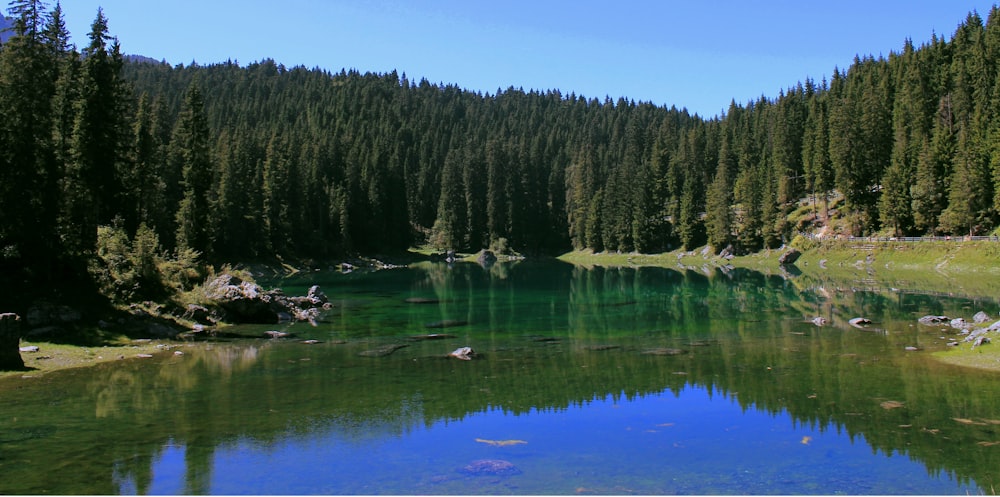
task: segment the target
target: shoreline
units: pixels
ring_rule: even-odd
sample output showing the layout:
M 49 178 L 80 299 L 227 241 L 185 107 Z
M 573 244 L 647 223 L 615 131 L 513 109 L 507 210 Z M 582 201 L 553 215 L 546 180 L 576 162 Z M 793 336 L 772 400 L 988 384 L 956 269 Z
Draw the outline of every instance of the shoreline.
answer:
M 885 282 L 887 288 L 896 289 L 912 285 L 918 288 L 946 288 L 959 294 L 990 296 L 1000 294 L 1000 279 L 985 277 L 1000 274 L 1000 244 L 993 242 L 945 242 L 916 245 L 889 241 L 859 247 L 856 242 L 828 242 L 805 248 L 794 266 L 797 274 L 785 277 L 807 279 L 845 281 L 860 280 Z M 97 346 L 74 345 L 21 339 L 20 347 L 38 346 L 38 352 L 20 352 L 27 369 L 14 371 L 0 371 L 0 382 L 21 378 L 37 378 L 53 372 L 123 360 L 135 360 L 180 351 L 199 343 L 165 339 L 121 339 Z M 574 251 L 558 256 L 556 260 L 588 267 L 662 267 L 671 269 L 708 270 L 717 267 L 743 268 L 768 273 L 789 273 L 777 260 L 787 249 L 771 249 L 752 254 L 727 258 L 720 257 L 702 247 L 692 251 L 677 250 L 656 254 L 620 253 L 594 253 L 590 251 Z M 931 353 L 932 357 L 940 362 L 974 370 L 1000 371 L 1000 340 L 995 351 L 981 346 L 972 351 L 971 344 L 963 343 L 949 350 Z M 466 261 L 474 261 L 474 255 L 463 254 Z
M 990 297 L 1000 294 L 1000 268 L 1000 244 L 990 241 L 909 242 L 889 240 L 874 242 L 863 240 L 839 240 L 820 243 L 813 242 L 801 249 L 801 255 L 794 265 L 783 267 L 777 260 L 788 248 L 766 250 L 756 253 L 728 258 L 720 257 L 703 246 L 691 251 L 676 250 L 659 254 L 615 253 L 594 253 L 590 250 L 569 252 L 559 257 L 562 261 L 587 267 L 657 267 L 704 271 L 719 267 L 743 268 L 768 273 L 784 274 L 787 278 L 809 280 L 821 283 L 829 281 L 858 282 L 870 288 L 898 292 L 913 287 L 929 293 L 931 288 L 943 289 L 939 293 L 949 296 Z M 1000 337 L 996 343 L 973 348 L 971 343 L 961 341 L 951 349 L 929 353 L 930 357 L 937 362 L 967 369 L 972 373 L 978 371 L 1000 372 Z M 793 266 L 796 274 L 788 273 Z

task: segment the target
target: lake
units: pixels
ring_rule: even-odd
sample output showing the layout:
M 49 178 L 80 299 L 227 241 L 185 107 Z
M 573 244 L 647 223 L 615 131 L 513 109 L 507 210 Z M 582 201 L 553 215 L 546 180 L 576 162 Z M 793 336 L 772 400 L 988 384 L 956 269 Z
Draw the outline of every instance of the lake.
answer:
M 930 355 L 958 336 L 955 329 L 917 324 L 917 318 L 931 313 L 969 319 L 980 310 L 998 316 L 996 298 L 947 295 L 940 289 L 882 287 L 875 281 L 823 281 L 809 276 L 715 268 L 585 268 L 554 261 L 524 261 L 485 269 L 475 264 L 418 264 L 408 268 L 346 274 L 322 271 L 264 283 L 297 295 L 318 283 L 333 303 L 315 327 L 305 323 L 229 328 L 250 336 L 277 329 L 295 335 L 284 339 L 236 339 L 178 344 L 159 356 L 0 382 L 0 494 L 994 494 L 1000 477 L 1000 375 L 944 365 Z M 447 355 L 465 345 L 476 353 L 468 362 Z M 874 321 L 862 329 L 847 324 L 855 316 Z

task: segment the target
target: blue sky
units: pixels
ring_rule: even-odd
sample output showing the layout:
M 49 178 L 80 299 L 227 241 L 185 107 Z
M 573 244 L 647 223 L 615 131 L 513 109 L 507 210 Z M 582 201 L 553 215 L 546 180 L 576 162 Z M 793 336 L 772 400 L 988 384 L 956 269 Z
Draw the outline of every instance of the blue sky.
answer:
M 62 0 L 73 41 L 82 48 L 99 6 L 103 7 L 112 35 L 118 37 L 124 53 L 145 55 L 174 64 L 208 64 L 232 59 L 243 65 L 269 57 L 285 65 L 381 72 L 396 70 L 414 80 L 424 78 L 490 94 L 509 87 L 544 90 L 553 89 L 599 99 L 623 97 L 683 108 L 709 118 L 725 110 L 733 99 L 742 104 L 764 95 L 770 97 L 808 77 L 818 81 L 832 74 L 834 67 L 848 68 L 855 55 L 886 55 L 901 48 L 906 37 L 919 46 L 935 33 L 949 39 L 970 11 L 977 11 L 985 21 L 994 2 L 977 0 L 844 0 L 823 2 L 722 0 L 710 1 L 667 0 L 565 1 L 513 0 L 495 1 L 443 0 L 286 0 L 280 1 L 230 0 Z

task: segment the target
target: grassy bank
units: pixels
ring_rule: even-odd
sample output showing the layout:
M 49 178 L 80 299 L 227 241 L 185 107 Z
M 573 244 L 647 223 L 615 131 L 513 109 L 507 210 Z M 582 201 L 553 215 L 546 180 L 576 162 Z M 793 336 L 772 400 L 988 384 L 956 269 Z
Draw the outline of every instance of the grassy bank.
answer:
M 25 369 L 16 371 L 0 371 L 0 380 L 19 378 L 28 379 L 56 371 L 90 366 L 102 363 L 127 360 L 141 360 L 148 356 L 176 353 L 191 345 L 175 341 L 121 338 L 108 341 L 103 345 L 89 346 L 41 341 L 21 341 L 20 347 L 37 347 L 37 351 L 21 352 L 21 356 L 25 364 Z
M 793 270 L 781 267 L 778 260 L 785 250 L 769 250 L 729 259 L 720 257 L 705 248 L 688 251 L 679 250 L 658 254 L 596 253 L 589 251 L 574 251 L 561 256 L 560 260 L 584 266 L 627 267 L 651 266 L 706 271 L 723 266 L 741 267 L 768 273 L 796 274 L 792 280 L 848 283 L 852 286 L 886 292 L 901 289 L 935 292 L 947 295 L 979 297 L 996 297 L 1000 292 L 1000 243 L 987 241 L 905 242 L 828 241 L 821 244 L 810 240 L 798 239 L 794 244 L 802 253 Z M 1000 336 L 995 343 L 973 348 L 970 343 L 963 343 L 949 350 L 935 353 L 935 359 L 954 365 L 1000 372 Z
M 860 284 L 875 291 L 890 291 L 898 288 L 923 290 L 933 289 L 942 293 L 983 297 L 1000 294 L 1000 246 L 998 242 L 892 242 L 832 241 L 821 244 L 801 239 L 794 243 L 803 253 L 795 265 L 794 280 L 811 282 L 815 280 Z M 175 341 L 135 339 L 124 336 L 103 336 L 99 330 L 93 330 L 93 339 L 70 344 L 41 341 L 21 341 L 21 347 L 38 346 L 38 352 L 21 352 L 27 369 L 20 371 L 0 372 L 0 379 L 35 377 L 54 371 L 122 360 L 141 360 L 145 355 L 171 354 L 194 345 Z M 703 271 L 724 266 L 741 267 L 771 274 L 790 273 L 777 262 L 784 250 L 767 250 L 730 259 L 719 257 L 709 250 L 702 248 L 692 251 L 677 250 L 658 254 L 571 252 L 558 257 L 564 261 L 584 266 L 629 267 L 652 266 Z M 996 343 L 971 349 L 971 344 L 963 344 L 948 351 L 934 354 L 937 359 L 956 365 L 1000 371 L 1000 337 Z M 430 253 L 415 252 L 408 258 L 392 258 L 394 263 L 404 264 L 427 259 Z M 474 261 L 476 254 L 458 254 L 462 260 Z

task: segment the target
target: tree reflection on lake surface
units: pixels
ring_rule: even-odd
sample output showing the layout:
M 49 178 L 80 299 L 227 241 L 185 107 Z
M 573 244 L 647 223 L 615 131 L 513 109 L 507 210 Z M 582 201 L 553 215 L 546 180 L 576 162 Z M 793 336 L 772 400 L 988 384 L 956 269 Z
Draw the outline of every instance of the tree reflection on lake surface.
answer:
M 353 274 L 319 273 L 280 282 L 288 293 L 318 282 L 335 304 L 318 325 L 281 325 L 296 338 L 188 344 L 153 360 L 121 362 L 0 384 L 0 489 L 1 493 L 396 494 L 737 494 L 945 494 L 993 492 L 1000 470 L 1000 378 L 995 374 L 962 370 L 937 363 L 928 356 L 956 334 L 954 330 L 917 325 L 916 318 L 929 313 L 967 317 L 980 310 L 997 316 L 995 299 L 929 297 L 916 292 L 852 290 L 852 282 L 824 282 L 741 270 L 587 269 L 554 262 L 528 262 L 486 270 L 471 264 L 428 264 L 405 269 Z M 478 353 L 470 362 L 448 357 L 448 353 L 465 345 Z M 865 329 L 849 326 L 848 320 L 861 315 L 875 322 Z M 274 326 L 241 329 L 255 335 Z M 816 327 L 813 317 L 824 317 L 830 324 Z

